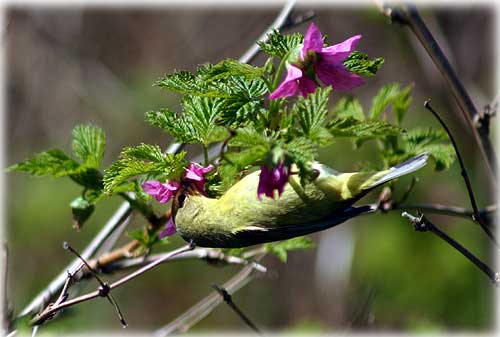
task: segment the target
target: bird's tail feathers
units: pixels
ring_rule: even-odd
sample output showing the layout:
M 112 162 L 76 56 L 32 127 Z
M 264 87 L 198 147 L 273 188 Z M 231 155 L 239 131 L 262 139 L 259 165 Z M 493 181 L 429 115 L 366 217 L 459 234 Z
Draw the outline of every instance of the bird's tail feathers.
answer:
M 421 168 L 426 165 L 429 157 L 429 154 L 426 152 L 418 155 L 412 158 L 389 169 L 389 172 L 385 175 L 371 184 L 370 189 L 374 188 L 385 183 L 389 181 L 410 173 L 415 171 Z

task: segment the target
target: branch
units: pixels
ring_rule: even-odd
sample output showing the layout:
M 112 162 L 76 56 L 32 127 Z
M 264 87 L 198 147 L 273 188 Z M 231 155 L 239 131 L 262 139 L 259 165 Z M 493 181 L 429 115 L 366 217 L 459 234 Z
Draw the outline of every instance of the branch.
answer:
M 214 263 L 221 262 L 227 264 L 249 265 L 260 272 L 266 272 L 268 268 L 254 261 L 249 261 L 248 258 L 242 258 L 224 254 L 220 249 L 200 248 L 196 248 L 195 250 L 184 253 L 184 254 L 175 256 L 165 262 L 169 262 L 190 259 L 199 259 L 206 260 L 210 263 Z M 123 260 L 111 263 L 100 270 L 104 273 L 109 273 L 145 265 L 162 258 L 169 253 L 159 253 L 143 257 Z
M 240 319 L 244 321 L 246 325 L 250 327 L 253 331 L 259 335 L 263 335 L 262 334 L 255 324 L 245 315 L 233 301 L 231 296 L 224 287 L 219 287 L 218 285 L 214 284 L 213 283 L 213 288 L 220 294 L 226 304 L 237 314 Z
M 411 210 L 423 212 L 428 212 L 445 215 L 461 217 L 468 219 L 472 219 L 474 212 L 471 210 L 461 207 L 444 205 L 440 204 L 398 204 L 391 207 L 390 209 L 395 210 Z M 478 210 L 484 222 L 491 223 L 486 219 L 493 218 L 498 209 L 498 205 L 490 205 Z
M 422 213 L 418 218 L 406 212 L 402 212 L 402 216 L 408 219 L 413 225 L 415 230 L 420 231 L 429 231 L 436 235 L 445 241 L 462 254 L 485 274 L 486 274 L 495 286 L 498 286 L 500 281 L 500 275 L 487 266 L 487 265 L 474 255 L 468 250 L 441 230 L 438 226 L 429 221 Z
M 498 246 L 496 239 L 488 227 L 483 221 L 479 211 L 470 180 L 461 155 L 456 142 L 451 132 L 444 121 L 434 109 L 430 105 L 430 99 L 425 102 L 424 106 L 433 113 L 447 133 L 451 141 L 457 156 L 461 169 L 461 174 L 463 178 L 466 185 L 469 197 L 474 214 L 474 220 L 478 222 L 483 230 L 494 243 Z
M 481 127 L 481 123 L 474 123 L 474 121 L 484 119 L 483 115 L 479 113 L 463 85 L 455 72 L 435 39 L 422 19 L 417 9 L 414 5 L 407 5 L 399 7 L 393 7 L 382 0 L 375 0 L 378 7 L 382 13 L 394 21 L 408 26 L 421 43 L 448 84 L 459 106 L 476 143 L 486 164 L 491 180 L 496 184 L 496 176 L 497 160 L 489 135 L 489 128 Z
M 258 53 L 259 53 L 260 49 L 258 42 L 266 42 L 268 39 L 268 35 L 275 29 L 279 29 L 286 25 L 290 23 L 290 17 L 293 7 L 295 6 L 296 0 L 288 0 L 281 11 L 278 15 L 275 20 L 270 26 L 256 41 L 239 59 L 240 62 L 247 63 L 251 62 Z M 302 23 L 299 22 L 295 24 Z
M 163 337 L 172 334 L 177 334 L 186 332 L 193 326 L 204 318 L 218 306 L 223 300 L 217 292 L 213 291 L 206 297 L 192 307 L 180 316 L 170 323 L 155 331 L 154 336 L 157 337 Z M 254 275 L 254 268 L 251 266 L 245 266 L 242 270 L 222 286 L 231 294 L 233 294 L 251 281 Z M 257 256 L 255 260 L 258 261 L 264 257 L 266 253 L 264 253 Z
M 59 291 L 66 281 L 67 275 L 67 271 L 74 271 L 80 264 L 80 260 L 76 257 L 56 278 L 52 280 L 50 284 L 35 297 L 21 312 L 18 316 L 18 318 L 42 309 L 55 294 Z M 103 243 L 113 232 L 117 228 L 124 222 L 128 222 L 132 209 L 128 202 L 124 202 L 120 207 L 104 226 L 100 232 L 96 236 L 85 249 L 81 255 L 86 259 L 90 258 L 99 248 Z
M 65 301 L 59 304 L 49 305 L 44 311 L 33 318 L 30 323 L 33 325 L 39 325 L 48 319 L 49 319 L 56 313 L 62 309 L 87 301 L 102 296 L 107 296 L 108 293 L 103 291 L 100 286 L 98 290 L 82 295 L 71 300 Z M 130 281 L 150 270 L 174 256 L 175 256 L 194 249 L 194 245 L 190 244 L 173 251 L 167 254 L 161 259 L 159 259 L 119 279 L 108 286 L 108 292 L 113 289 L 125 284 Z

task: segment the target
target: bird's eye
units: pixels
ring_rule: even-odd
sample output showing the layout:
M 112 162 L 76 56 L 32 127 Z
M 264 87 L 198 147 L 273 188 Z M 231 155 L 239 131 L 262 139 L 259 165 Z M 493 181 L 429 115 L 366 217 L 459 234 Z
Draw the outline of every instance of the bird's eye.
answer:
M 178 207 L 181 208 L 183 207 L 184 203 L 186 197 L 185 194 L 180 194 L 178 197 Z

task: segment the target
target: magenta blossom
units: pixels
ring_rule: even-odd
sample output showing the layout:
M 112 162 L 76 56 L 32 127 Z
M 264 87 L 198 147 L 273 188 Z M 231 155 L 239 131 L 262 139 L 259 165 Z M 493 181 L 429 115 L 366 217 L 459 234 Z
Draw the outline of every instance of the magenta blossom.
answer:
M 174 235 L 177 231 L 175 224 L 171 216 L 165 227 L 159 235 L 159 238 L 162 239 L 165 237 Z
M 186 169 L 184 177 L 187 179 L 193 180 L 198 191 L 202 193 L 204 193 L 204 182 L 205 184 L 204 174 L 205 174 L 213 170 L 214 166 L 209 164 L 206 168 L 198 164 L 194 163 L 190 163 L 188 169 Z
M 174 196 L 181 186 L 180 183 L 174 180 L 170 181 L 167 183 L 162 183 L 157 180 L 149 180 L 144 182 L 141 186 L 146 193 L 154 197 L 158 202 L 162 203 L 166 203 Z
M 361 76 L 351 73 L 342 63 L 353 51 L 357 43 L 361 39 L 361 35 L 356 35 L 339 44 L 324 48 L 322 34 L 312 22 L 305 35 L 303 46 L 299 52 L 299 60 L 287 65 L 288 72 L 286 78 L 270 96 L 270 99 L 275 99 L 292 96 L 299 94 L 304 96 L 315 91 L 317 83 L 313 80 L 315 73 L 324 84 L 331 86 L 337 90 L 348 90 L 362 85 L 364 81 Z
M 274 199 L 274 190 L 278 190 L 279 197 L 281 196 L 284 190 L 285 186 L 288 181 L 290 174 L 290 167 L 285 165 L 281 162 L 280 162 L 270 171 L 266 164 L 261 166 L 261 172 L 259 177 L 259 181 L 257 193 L 259 200 L 262 200 L 262 194 Z

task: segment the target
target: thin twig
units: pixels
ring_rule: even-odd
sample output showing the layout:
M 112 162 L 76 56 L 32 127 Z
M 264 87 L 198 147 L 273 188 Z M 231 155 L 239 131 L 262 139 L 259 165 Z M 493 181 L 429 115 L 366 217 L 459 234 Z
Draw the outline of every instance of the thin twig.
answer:
M 214 291 L 177 318 L 163 327 L 155 331 L 154 336 L 157 337 L 162 337 L 173 334 L 177 334 L 186 332 L 194 325 L 204 318 L 222 302 L 222 298 L 218 293 Z M 250 282 L 254 275 L 254 270 L 253 266 L 245 266 L 243 269 L 222 286 L 231 294 L 233 294 Z M 255 259 L 256 261 L 260 261 L 267 253 L 259 254 Z
M 471 219 L 474 213 L 472 210 L 461 207 L 455 206 L 451 206 L 439 204 L 397 204 L 390 209 L 397 210 L 411 210 L 423 212 L 430 212 L 438 214 L 461 217 Z M 485 222 L 489 217 L 494 217 L 492 216 L 498 209 L 497 205 L 489 205 L 484 208 L 479 210 L 479 213 Z
M 449 236 L 444 232 L 436 225 L 429 221 L 422 213 L 420 216 L 416 217 L 406 212 L 402 212 L 402 216 L 408 219 L 413 225 L 415 230 L 420 231 L 430 231 L 434 234 L 438 236 L 449 244 L 463 255 L 468 259 L 485 274 L 486 274 L 495 286 L 498 286 L 500 281 L 500 277 L 498 273 L 495 272 L 483 262 L 463 246 Z
M 60 310 L 86 301 L 102 296 L 103 292 L 102 288 L 100 286 L 99 289 L 94 291 L 56 305 L 47 307 L 44 311 L 33 318 L 30 323 L 33 325 L 37 325 L 44 321 L 49 317 Z M 106 287 L 111 290 L 125 284 L 148 271 L 172 257 L 194 249 L 194 245 L 190 244 L 173 251 L 166 255 L 161 259 L 155 261 L 123 277 Z
M 414 5 L 406 5 L 399 7 L 393 7 L 381 0 L 376 0 L 376 4 L 384 15 L 388 16 L 392 20 L 407 25 L 418 39 L 429 55 L 440 72 L 447 82 L 460 108 L 463 116 L 466 121 L 469 128 L 473 135 L 474 140 L 477 144 L 484 159 L 492 182 L 496 183 L 496 175 L 497 159 L 488 133 L 475 125 L 474 120 L 482 117 L 479 113 L 463 85 L 437 42 L 422 19 L 417 9 Z
M 18 316 L 19 318 L 39 310 L 48 303 L 53 296 L 59 291 L 66 281 L 67 275 L 67 271 L 74 271 L 80 264 L 80 260 L 76 257 L 59 275 L 24 308 Z M 83 258 L 87 259 L 95 253 L 106 239 L 112 234 L 114 230 L 129 219 L 132 209 L 126 201 L 120 207 L 104 226 L 100 232 L 95 237 L 81 254 Z
M 89 265 L 87 261 L 81 257 L 79 253 L 75 250 L 66 242 L 64 242 L 63 247 L 71 252 L 78 257 L 87 268 L 100 285 L 99 289 L 101 297 L 106 297 L 110 303 L 114 307 L 120 321 L 123 327 L 128 326 L 123 316 L 118 304 L 110 292 L 110 288 L 108 284 L 100 279 L 100 278 L 90 265 Z M 64 285 L 67 286 L 68 282 Z M 64 287 L 63 290 L 64 292 Z
M 245 315 L 233 301 L 231 296 L 224 287 L 219 287 L 216 283 L 211 286 L 220 294 L 224 301 L 238 316 L 246 325 L 256 333 L 259 335 L 263 335 L 262 334 L 255 324 Z
M 195 250 L 184 253 L 184 254 L 175 256 L 164 262 L 170 262 L 189 259 L 198 259 L 205 260 L 211 263 L 220 262 L 226 264 L 250 265 L 257 270 L 261 272 L 266 272 L 268 268 L 254 261 L 248 260 L 248 258 L 244 258 L 223 254 L 221 250 L 208 248 L 196 248 Z M 101 269 L 102 272 L 107 273 L 118 271 L 122 271 L 127 269 L 145 265 L 162 258 L 169 253 L 157 253 L 149 256 L 123 260 L 112 263 Z
M 431 107 L 429 98 L 424 104 L 425 108 L 432 112 L 433 114 L 438 120 L 448 135 L 451 141 L 457 156 L 461 169 L 461 174 L 463 178 L 466 185 L 469 197 L 474 214 L 475 221 L 479 223 L 481 227 L 491 240 L 498 246 L 496 239 L 493 234 L 488 227 L 483 221 L 479 211 L 470 180 L 457 144 L 451 132 L 446 124 L 436 111 Z

